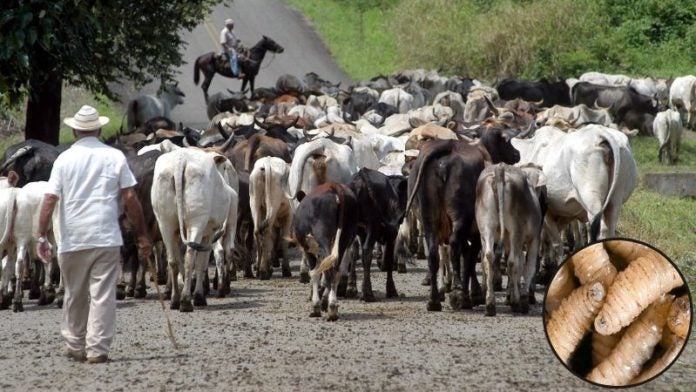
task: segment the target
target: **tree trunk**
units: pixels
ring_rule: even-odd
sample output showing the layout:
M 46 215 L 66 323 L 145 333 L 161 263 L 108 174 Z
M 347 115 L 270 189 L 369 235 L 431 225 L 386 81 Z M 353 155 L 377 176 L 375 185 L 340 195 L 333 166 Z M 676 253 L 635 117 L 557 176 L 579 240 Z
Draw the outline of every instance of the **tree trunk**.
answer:
M 62 77 L 55 73 L 50 73 L 50 75 L 44 74 L 46 78 L 39 81 L 31 81 L 30 88 L 29 98 L 27 106 L 26 117 L 25 139 L 33 139 L 40 140 L 49 144 L 58 145 L 59 141 L 60 117 L 60 112 L 62 92 Z

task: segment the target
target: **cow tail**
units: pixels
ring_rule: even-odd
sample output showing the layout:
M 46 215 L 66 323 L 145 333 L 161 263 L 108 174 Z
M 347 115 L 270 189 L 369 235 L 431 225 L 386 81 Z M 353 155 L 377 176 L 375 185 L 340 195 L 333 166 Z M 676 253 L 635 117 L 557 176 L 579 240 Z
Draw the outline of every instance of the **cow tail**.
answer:
M 500 231 L 500 244 L 504 246 L 504 235 L 505 231 L 504 220 L 504 202 L 505 172 L 504 168 L 502 164 L 496 164 L 494 171 L 494 176 L 496 183 L 497 193 L 498 211 Z
M 262 232 L 270 223 L 272 219 L 274 214 L 272 202 L 270 197 L 272 185 L 272 179 L 273 177 L 271 164 L 270 159 L 265 159 L 264 163 L 265 185 L 264 191 L 265 195 L 265 205 L 266 212 L 265 216 L 261 222 L 259 226 L 259 232 Z
M 128 126 L 127 133 L 131 133 L 137 126 L 136 122 L 138 107 L 138 103 L 137 99 L 129 102 L 128 106 L 127 111 Z
M 199 56 L 194 63 L 194 84 L 197 85 L 198 85 L 200 77 L 200 66 L 199 62 L 201 59 Z
M 304 168 L 305 163 L 310 155 L 314 154 L 323 150 L 323 147 L 319 147 L 313 150 L 308 150 L 294 156 L 290 169 L 290 172 L 288 182 L 288 186 L 289 194 L 286 194 L 286 197 L 291 200 L 296 198 L 302 184 Z
M 418 167 L 418 171 L 416 179 L 405 209 L 404 214 L 405 216 L 407 214 L 412 204 L 421 182 L 423 174 L 427 166 L 431 160 L 438 158 L 451 152 L 452 148 L 452 142 L 445 144 L 441 145 L 434 149 L 430 151 L 422 158 L 420 166 Z
M 612 152 L 613 164 L 612 176 L 610 180 L 610 186 L 605 200 L 600 211 L 593 217 L 590 229 L 590 236 L 591 242 L 595 242 L 599 234 L 601 219 L 606 208 L 611 200 L 615 190 L 621 164 L 620 160 L 621 154 L 620 149 L 612 135 L 608 135 L 603 138 L 607 141 Z
M 0 245 L 5 245 L 9 239 L 11 234 L 13 230 L 13 224 L 15 216 L 16 204 L 16 197 L 18 190 L 17 188 L 11 188 L 8 197 L 5 213 L 5 229 L 0 240 Z
M 184 190 L 185 183 L 184 176 L 186 168 L 186 160 L 182 157 L 178 157 L 174 177 L 174 181 L 175 199 L 179 224 L 179 229 L 182 243 L 188 245 L 188 241 L 185 234 L 184 219 Z
M 253 169 L 252 164 L 253 158 L 260 144 L 260 139 L 257 135 L 257 137 L 252 137 L 249 141 L 248 145 L 245 152 L 245 156 L 244 167 L 247 172 L 249 172 Z
M 668 150 L 669 146 L 671 143 L 672 120 L 670 117 L 666 122 L 667 128 L 666 126 L 667 132 L 667 133 L 664 141 L 659 148 L 658 153 L 658 162 L 663 162 L 664 152 Z
M 337 231 L 333 243 L 330 254 L 322 260 L 316 268 L 310 271 L 310 277 L 313 278 L 320 276 L 320 274 L 334 267 L 339 257 L 339 247 L 343 230 L 345 210 L 345 196 L 340 184 L 338 184 L 333 188 L 336 192 L 336 199 L 338 206 L 338 220 Z

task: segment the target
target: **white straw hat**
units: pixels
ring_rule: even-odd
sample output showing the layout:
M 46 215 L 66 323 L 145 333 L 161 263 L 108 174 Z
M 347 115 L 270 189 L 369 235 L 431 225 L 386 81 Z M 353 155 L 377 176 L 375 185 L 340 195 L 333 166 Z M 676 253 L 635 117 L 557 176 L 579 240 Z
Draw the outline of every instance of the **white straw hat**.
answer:
M 225 20 L 225 25 L 227 25 L 234 24 L 234 20 L 229 18 Z
M 80 131 L 93 131 L 101 128 L 109 122 L 109 118 L 104 116 L 100 116 L 96 109 L 88 105 L 83 105 L 74 117 L 69 117 L 64 119 L 64 123 L 71 128 Z

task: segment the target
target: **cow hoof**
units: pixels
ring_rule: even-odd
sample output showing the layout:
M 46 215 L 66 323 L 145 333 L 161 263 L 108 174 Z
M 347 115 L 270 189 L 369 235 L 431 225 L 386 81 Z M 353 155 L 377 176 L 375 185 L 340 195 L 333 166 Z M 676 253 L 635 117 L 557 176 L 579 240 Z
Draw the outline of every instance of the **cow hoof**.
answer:
M 141 299 L 146 297 L 146 289 L 143 287 L 137 287 L 134 291 L 134 298 L 136 298 Z
M 425 249 L 419 249 L 416 255 L 417 259 L 425 259 L 426 257 L 424 250 Z
M 441 302 L 438 302 L 428 301 L 427 306 L 427 310 L 430 311 L 442 311 L 442 306 Z
M 11 302 L 11 297 L 7 296 L 4 296 L 0 294 L 0 310 L 4 310 L 8 309 Z
M 468 293 L 464 293 L 461 298 L 462 298 L 462 309 L 472 309 L 474 305 L 473 306 L 472 300 L 469 294 Z
M 346 290 L 345 297 L 348 298 L 355 298 L 358 296 L 358 292 L 356 287 L 351 285 L 350 284 Z
M 194 306 L 199 307 L 207 306 L 207 302 L 205 296 L 203 295 L 198 294 L 194 294 L 193 302 Z
M 179 307 L 179 311 L 183 313 L 192 312 L 193 312 L 193 306 L 190 300 L 184 300 L 182 299 Z
M 495 304 L 489 304 L 491 305 L 486 305 L 485 311 L 485 315 L 488 316 L 495 316 L 496 314 L 496 308 Z
M 496 279 L 493 285 L 494 291 L 502 291 L 503 289 L 502 279 Z
M 388 286 L 386 290 L 386 298 L 395 298 L 399 297 L 398 292 L 395 287 L 392 286 Z
M 48 305 L 49 303 L 48 301 L 47 303 L 47 298 L 44 290 L 42 290 L 38 299 L 37 304 L 37 305 L 42 306 Z
M 226 290 L 220 289 L 216 291 L 216 298 L 224 298 L 226 294 L 225 291 Z
M 32 300 L 39 299 L 41 295 L 41 291 L 38 287 L 34 287 L 30 289 L 29 293 L 28 298 Z
M 519 303 L 516 303 L 514 302 L 510 304 L 511 311 L 514 313 L 521 313 L 521 307 Z
M 123 300 L 126 298 L 126 294 L 123 286 L 117 286 L 116 293 L 116 299 L 119 300 Z
M 302 272 L 300 273 L 300 277 L 299 279 L 300 283 L 309 283 L 310 281 L 310 277 L 308 272 Z
M 407 273 L 407 268 L 405 264 L 398 264 L 397 267 L 397 272 L 400 273 Z
M 327 321 L 334 321 L 338 320 L 338 305 L 336 304 L 334 304 L 329 306 L 329 309 L 327 317 Z
M 368 292 L 363 292 L 362 298 L 362 301 L 370 303 L 371 302 L 376 302 L 376 299 L 372 291 Z
M 431 280 L 429 274 L 425 276 L 421 282 L 421 285 L 424 286 L 430 286 L 431 284 Z
M 310 317 L 314 318 L 318 317 L 321 317 L 321 312 L 320 308 L 316 307 L 315 306 L 309 316 Z
M 451 282 L 445 282 L 443 285 L 444 292 L 448 293 L 452 291 L 452 286 Z
M 22 302 L 21 301 L 19 302 L 13 302 L 13 306 L 12 308 L 13 312 L 22 312 L 24 311 Z
M 328 297 L 323 297 L 321 301 L 321 310 L 323 311 L 327 311 L 328 309 Z
M 520 313 L 527 314 L 529 313 L 529 302 L 528 297 L 524 296 L 523 295 L 520 299 Z
M 463 291 L 458 289 L 454 289 L 450 294 L 449 297 L 449 301 L 450 307 L 454 310 L 461 310 L 463 307 Z
M 471 295 L 472 302 L 472 306 L 482 305 L 485 304 L 485 298 L 482 292 L 476 292 Z
M 282 268 L 282 277 L 292 277 L 291 271 L 290 271 L 289 267 L 287 268 L 283 267 L 285 268 Z
M 130 286 L 126 286 L 125 292 L 125 296 L 128 298 L 130 298 L 134 297 L 135 293 L 135 289 L 134 288 Z
M 170 305 L 170 309 L 172 310 L 176 310 L 180 309 L 180 301 L 172 301 Z
M 62 308 L 64 300 L 62 295 L 60 295 L 56 297 L 56 304 L 57 308 Z
M 172 296 L 172 291 L 170 290 L 165 290 L 163 294 L 164 294 L 164 299 L 169 300 L 171 300 Z
M 259 280 L 270 280 L 271 276 L 271 272 L 269 271 L 260 271 L 259 270 L 258 275 Z

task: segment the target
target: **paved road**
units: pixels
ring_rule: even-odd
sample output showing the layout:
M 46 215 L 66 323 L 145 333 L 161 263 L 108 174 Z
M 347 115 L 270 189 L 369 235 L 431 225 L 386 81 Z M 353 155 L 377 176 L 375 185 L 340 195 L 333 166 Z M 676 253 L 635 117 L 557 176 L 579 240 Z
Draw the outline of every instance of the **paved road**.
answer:
M 223 4 L 216 7 L 206 19 L 191 32 L 184 32 L 184 40 L 189 43 L 184 52 L 185 64 L 179 68 L 179 85 L 186 95 L 184 106 L 177 106 L 172 113 L 173 121 L 181 121 L 190 126 L 200 126 L 207 123 L 203 93 L 201 87 L 193 84 L 193 65 L 196 58 L 205 53 L 219 50 L 218 37 L 226 18 L 233 18 L 235 22 L 235 32 L 244 45 L 252 46 L 265 35 L 273 39 L 285 48 L 285 52 L 274 57 L 270 52 L 261 65 L 262 69 L 256 79 L 256 87 L 273 86 L 277 78 L 284 74 L 292 74 L 301 78 L 307 72 L 315 72 L 324 78 L 336 82 L 350 80 L 335 61 L 321 39 L 300 13 L 278 0 L 235 0 L 228 6 Z M 241 81 L 216 75 L 213 80 L 209 90 L 210 94 L 229 88 L 237 92 L 241 87 Z M 149 93 L 156 90 L 157 85 L 149 85 L 143 90 Z M 126 90 L 127 95 L 135 95 L 134 90 Z

